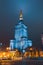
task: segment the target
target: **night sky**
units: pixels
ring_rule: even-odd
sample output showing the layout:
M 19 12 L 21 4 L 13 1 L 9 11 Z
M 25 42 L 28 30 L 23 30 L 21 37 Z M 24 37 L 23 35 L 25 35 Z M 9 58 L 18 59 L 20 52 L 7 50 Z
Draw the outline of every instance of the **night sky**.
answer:
M 37 47 L 41 46 L 41 34 L 43 31 L 43 0 L 0 0 L 0 42 L 2 42 L 4 44 L 8 45 L 9 44 L 9 40 L 12 39 L 14 39 L 14 28 L 17 23 L 18 23 L 19 17 L 19 13 L 21 9 L 22 9 L 24 21 L 24 25 L 25 23 L 28 27 L 28 38 L 32 40 L 33 42 L 33 46 L 37 46 L 35 47 L 39 46 Z

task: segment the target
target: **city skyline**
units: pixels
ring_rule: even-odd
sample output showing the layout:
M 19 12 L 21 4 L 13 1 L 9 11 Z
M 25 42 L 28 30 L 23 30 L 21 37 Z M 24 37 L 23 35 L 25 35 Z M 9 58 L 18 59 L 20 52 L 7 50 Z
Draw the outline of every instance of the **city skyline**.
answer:
M 17 21 L 19 17 L 18 18 L 20 10 L 22 9 L 23 12 L 24 22 L 28 27 L 28 36 L 31 40 L 32 38 L 33 44 L 33 46 L 40 46 L 41 44 L 41 34 L 43 31 L 43 1 L 38 0 L 40 1 L 37 0 L 32 2 L 32 1 L 27 0 L 25 1 L 26 0 L 22 1 L 24 0 L 20 1 L 14 0 L 16 1 L 12 0 L 14 1 L 9 0 L 5 1 L 7 0 L 2 1 L 4 0 L 0 0 L 0 23 L 1 21 L 0 26 L 0 43 L 1 41 L 4 45 L 4 42 L 7 46 L 9 44 L 9 40 L 12 39 L 13 39 L 13 35 L 14 29 L 15 24 L 17 24 Z

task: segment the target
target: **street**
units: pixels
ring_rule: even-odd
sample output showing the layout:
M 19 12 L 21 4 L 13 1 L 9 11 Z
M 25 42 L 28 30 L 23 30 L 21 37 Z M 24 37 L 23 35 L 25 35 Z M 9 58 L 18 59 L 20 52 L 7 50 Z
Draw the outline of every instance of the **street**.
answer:
M 43 65 L 43 60 L 27 60 L 29 61 L 26 60 L 18 61 L 6 60 L 1 60 L 0 63 L 0 65 Z

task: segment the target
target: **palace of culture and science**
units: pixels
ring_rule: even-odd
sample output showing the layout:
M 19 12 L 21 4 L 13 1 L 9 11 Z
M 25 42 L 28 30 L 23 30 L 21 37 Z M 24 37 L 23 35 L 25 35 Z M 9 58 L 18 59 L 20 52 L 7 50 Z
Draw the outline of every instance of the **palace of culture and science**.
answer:
M 25 50 L 27 48 L 32 46 L 32 41 L 30 40 L 28 40 L 28 36 L 27 32 L 28 34 L 27 30 L 27 26 L 24 24 L 23 19 L 22 11 L 20 11 L 19 21 L 17 25 L 16 24 L 15 29 L 14 40 L 10 40 L 10 46 L 11 50 L 16 49 L 21 50 Z

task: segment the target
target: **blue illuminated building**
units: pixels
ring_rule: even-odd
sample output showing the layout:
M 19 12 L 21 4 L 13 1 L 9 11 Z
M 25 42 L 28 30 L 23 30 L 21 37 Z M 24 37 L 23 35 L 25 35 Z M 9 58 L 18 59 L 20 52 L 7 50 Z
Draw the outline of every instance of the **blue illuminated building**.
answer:
M 13 49 L 23 50 L 27 48 L 28 47 L 32 46 L 32 41 L 30 40 L 28 40 L 28 36 L 27 27 L 25 24 L 24 26 L 23 19 L 22 11 L 20 11 L 20 15 L 18 23 L 15 27 L 15 29 L 14 40 L 10 40 L 10 47 L 13 51 Z

